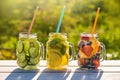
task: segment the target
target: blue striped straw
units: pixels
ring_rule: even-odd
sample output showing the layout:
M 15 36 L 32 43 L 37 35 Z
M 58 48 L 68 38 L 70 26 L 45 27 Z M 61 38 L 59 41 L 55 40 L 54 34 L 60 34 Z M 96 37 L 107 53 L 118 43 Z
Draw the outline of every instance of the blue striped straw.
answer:
M 56 33 L 58 33 L 59 32 L 62 21 L 62 19 L 64 15 L 64 13 L 66 6 L 64 6 L 62 10 L 59 22 L 57 28 Z

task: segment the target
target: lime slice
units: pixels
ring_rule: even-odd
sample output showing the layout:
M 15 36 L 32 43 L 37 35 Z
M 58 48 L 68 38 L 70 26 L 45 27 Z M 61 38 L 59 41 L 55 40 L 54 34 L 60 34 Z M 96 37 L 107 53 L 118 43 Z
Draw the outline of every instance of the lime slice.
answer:
M 21 68 L 23 68 L 27 65 L 27 61 L 26 60 L 22 62 L 18 60 L 17 63 Z
M 20 54 L 22 52 L 23 48 L 23 43 L 20 39 L 18 42 L 17 40 L 16 49 Z
M 50 66 L 55 67 L 60 65 L 62 61 L 62 55 L 58 52 L 54 51 L 56 50 L 52 50 L 48 52 L 48 63 Z
M 38 64 L 40 60 L 40 56 L 38 56 L 34 58 L 30 58 L 30 63 L 33 64 Z
M 17 53 L 16 56 L 17 54 L 18 61 L 23 62 L 26 58 L 26 56 L 24 52 L 20 53 L 22 54 Z
M 33 57 L 37 57 L 38 53 L 38 51 L 35 47 L 31 47 L 29 50 L 30 57 L 35 58 Z

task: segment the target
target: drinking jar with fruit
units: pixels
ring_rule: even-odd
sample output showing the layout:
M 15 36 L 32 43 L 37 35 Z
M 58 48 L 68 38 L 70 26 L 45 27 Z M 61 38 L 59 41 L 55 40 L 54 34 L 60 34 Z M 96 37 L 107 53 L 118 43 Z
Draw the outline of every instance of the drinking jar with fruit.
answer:
M 78 44 L 78 48 L 79 52 L 77 57 L 78 59 L 78 66 L 79 64 L 80 68 L 89 69 L 97 69 L 100 65 L 100 61 L 103 61 L 105 58 L 106 50 L 105 49 L 105 45 L 101 42 L 98 41 L 98 35 L 97 34 L 93 34 L 93 35 L 89 33 L 81 33 L 80 38 L 80 40 Z
M 32 33 L 28 35 L 27 32 L 23 32 L 19 33 L 19 39 L 16 44 L 16 49 L 17 63 L 20 68 L 26 70 L 30 70 L 37 69 L 37 66 L 40 60 L 40 56 L 42 58 L 41 56 L 43 56 L 44 50 L 43 44 L 37 40 L 37 34 L 36 33 Z

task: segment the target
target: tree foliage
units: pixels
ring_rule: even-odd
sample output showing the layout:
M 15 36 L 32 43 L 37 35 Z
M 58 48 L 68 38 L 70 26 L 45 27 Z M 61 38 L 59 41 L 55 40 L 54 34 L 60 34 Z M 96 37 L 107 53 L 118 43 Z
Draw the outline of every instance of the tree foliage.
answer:
M 66 5 L 66 8 L 63 20 L 61 26 L 60 32 L 64 32 L 68 34 L 68 40 L 72 43 L 74 44 L 76 53 L 77 55 L 77 44 L 80 39 L 80 33 L 85 32 L 91 33 L 89 32 L 91 32 L 95 17 L 97 8 L 100 7 L 101 9 L 99 16 L 98 22 L 97 23 L 97 27 L 95 31 L 99 36 L 99 40 L 105 44 L 108 56 L 108 59 L 120 59 L 120 42 L 119 44 L 120 36 L 120 31 L 119 33 L 120 27 L 120 23 L 119 25 L 120 17 L 120 0 L 109 0 L 111 1 L 105 0 L 1 0 L 0 3 L 0 56 L 2 55 L 3 57 L 3 50 L 9 51 L 8 50 L 9 48 L 10 52 L 15 53 L 16 42 L 18 39 L 18 35 L 20 32 L 24 32 L 28 31 L 29 26 L 31 22 L 36 6 L 38 6 L 40 7 L 36 17 L 35 22 L 33 26 L 32 32 L 37 33 L 38 35 L 38 40 L 46 45 L 46 43 L 48 39 L 49 36 L 47 35 L 51 32 L 55 32 L 56 30 L 59 19 L 61 12 L 63 6 Z M 9 58 L 10 59 L 16 59 L 14 58 Z M 0 58 L 1 59 L 3 59 L 3 58 L 4 57 Z M 8 58 L 4 58 L 4 59 L 8 59 Z

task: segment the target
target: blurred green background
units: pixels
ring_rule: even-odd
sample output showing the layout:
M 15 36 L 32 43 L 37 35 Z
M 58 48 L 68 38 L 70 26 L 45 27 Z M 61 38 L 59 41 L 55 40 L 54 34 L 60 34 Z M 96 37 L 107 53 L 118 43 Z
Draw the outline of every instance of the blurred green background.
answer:
M 36 6 L 40 7 L 36 17 L 35 22 L 33 26 L 32 32 L 34 32 L 38 34 L 38 40 L 44 43 L 44 45 L 45 45 L 48 39 L 48 34 L 51 32 L 55 32 L 56 30 L 59 19 L 63 6 L 66 5 L 66 9 L 65 12 L 61 26 L 60 32 L 64 32 L 68 34 L 68 41 L 72 42 L 74 44 L 76 55 L 77 53 L 77 46 L 78 42 L 80 39 L 80 33 L 85 32 L 91 33 L 89 32 L 91 32 L 95 17 L 97 9 L 99 6 L 101 9 L 97 23 L 97 27 L 95 31 L 99 36 L 99 41 L 103 42 L 106 45 L 107 59 L 120 59 L 120 30 L 120 23 L 119 25 L 120 19 L 120 0 L 0 0 L 0 58 L 1 60 L 8 59 L 8 60 L 12 59 L 16 59 L 15 52 L 16 42 L 18 39 L 18 33 L 28 31 L 29 26 L 31 22 Z

